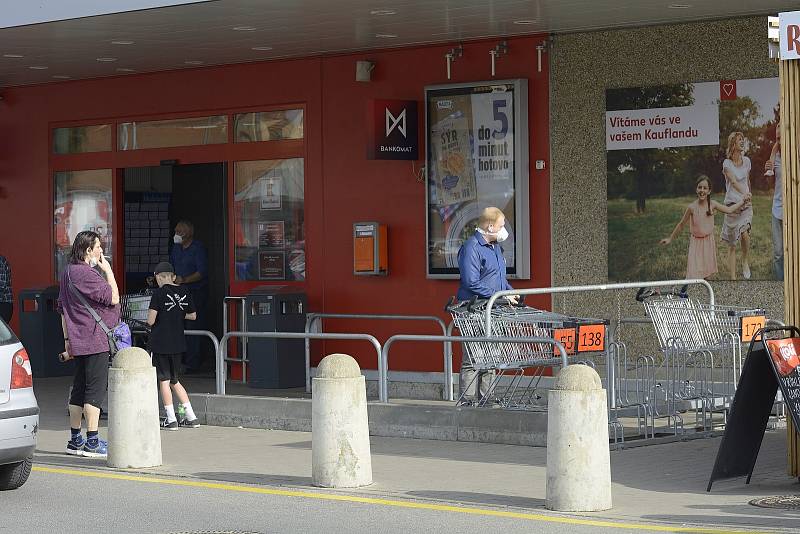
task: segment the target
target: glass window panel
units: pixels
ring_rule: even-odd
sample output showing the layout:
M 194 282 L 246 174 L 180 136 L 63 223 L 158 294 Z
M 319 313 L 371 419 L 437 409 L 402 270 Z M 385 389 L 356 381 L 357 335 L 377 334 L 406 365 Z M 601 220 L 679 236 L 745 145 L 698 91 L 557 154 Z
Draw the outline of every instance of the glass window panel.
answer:
M 289 139 L 300 139 L 304 138 L 303 123 L 303 110 L 298 108 L 293 110 L 285 110 L 265 112 L 254 112 L 235 115 L 234 123 L 235 133 L 235 142 L 247 142 Z
M 58 172 L 54 174 L 54 212 L 55 240 L 54 249 L 56 270 L 59 277 L 67 262 L 73 241 L 78 233 L 85 230 L 91 230 L 100 234 L 105 255 L 111 263 L 113 256 L 112 169 L 107 169 Z
M 118 150 L 130 150 L 199 145 L 222 144 L 227 142 L 227 133 L 228 119 L 226 115 L 186 118 L 154 121 L 122 123 L 118 125 Z
M 305 280 L 304 181 L 304 159 L 295 159 L 235 162 L 235 181 L 234 211 L 235 217 L 235 271 L 237 280 Z
M 108 124 L 57 128 L 53 128 L 53 152 L 56 154 L 66 154 L 110 151 L 112 146 L 111 126 Z

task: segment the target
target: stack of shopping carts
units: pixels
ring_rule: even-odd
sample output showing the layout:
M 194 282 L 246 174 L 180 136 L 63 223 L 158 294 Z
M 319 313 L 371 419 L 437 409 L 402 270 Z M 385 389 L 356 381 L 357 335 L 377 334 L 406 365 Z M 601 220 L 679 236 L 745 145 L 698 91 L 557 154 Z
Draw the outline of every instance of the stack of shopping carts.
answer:
M 666 428 L 675 434 L 684 433 L 683 414 L 693 412 L 695 416 L 695 429 L 706 432 L 726 423 L 727 409 L 731 402 L 742 366 L 742 346 L 751 340 L 753 329 L 748 337 L 748 324 L 765 324 L 764 309 L 703 304 L 687 296 L 672 294 L 650 296 L 643 301 L 646 313 L 652 321 L 661 351 L 661 358 L 641 356 L 629 365 L 627 355 L 616 347 L 613 351 L 617 362 L 616 403 L 617 409 L 626 405 L 644 409 L 650 421 L 644 431 L 645 437 L 655 437 L 656 419 L 666 419 Z
M 535 409 L 544 406 L 543 393 L 540 387 L 541 379 L 549 370 L 551 365 L 561 365 L 561 359 L 554 352 L 554 345 L 547 343 L 490 341 L 486 342 L 464 342 L 463 346 L 468 360 L 476 373 L 472 382 L 478 381 L 480 376 L 489 381 L 486 391 L 476 402 L 477 406 L 497 405 L 512 409 Z M 575 318 L 530 307 L 496 303 L 491 309 L 490 332 L 486 332 L 486 301 L 478 300 L 451 304 L 446 309 L 451 313 L 455 325 L 463 337 L 484 337 L 488 335 L 499 337 L 534 337 L 556 339 L 559 331 L 573 332 L 572 341 L 576 340 L 583 325 L 601 325 L 605 331 L 605 322 L 601 320 Z M 577 353 L 576 343 L 566 346 L 568 353 Z M 469 384 L 461 390 L 467 391 L 473 384 Z M 598 343 L 598 352 L 605 349 Z M 582 353 L 586 358 L 591 355 Z M 591 363 L 588 359 L 582 363 Z

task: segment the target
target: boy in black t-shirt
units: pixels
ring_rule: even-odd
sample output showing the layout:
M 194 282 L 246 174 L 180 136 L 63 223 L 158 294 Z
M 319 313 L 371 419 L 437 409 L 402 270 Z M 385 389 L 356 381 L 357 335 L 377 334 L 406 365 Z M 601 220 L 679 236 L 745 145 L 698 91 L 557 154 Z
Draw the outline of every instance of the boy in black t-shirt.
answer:
M 172 265 L 167 262 L 161 262 L 156 267 L 154 273 L 158 286 L 151 298 L 147 322 L 152 327 L 149 344 L 157 372 L 157 377 L 166 415 L 161 424 L 162 428 L 176 431 L 180 425 L 195 428 L 200 426 L 189 400 L 187 392 L 178 380 L 177 375 L 182 353 L 186 351 L 186 342 L 184 332 L 184 320 L 196 320 L 196 311 L 187 287 L 175 285 L 174 281 L 176 277 Z M 170 384 L 185 411 L 185 418 L 180 421 L 176 417 Z

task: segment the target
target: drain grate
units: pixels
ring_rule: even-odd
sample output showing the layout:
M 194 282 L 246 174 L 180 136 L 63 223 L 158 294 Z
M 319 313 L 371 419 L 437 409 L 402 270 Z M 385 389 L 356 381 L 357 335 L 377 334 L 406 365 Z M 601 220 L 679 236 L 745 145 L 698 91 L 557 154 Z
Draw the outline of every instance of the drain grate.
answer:
M 772 496 L 759 498 L 751 500 L 749 504 L 760 507 L 790 510 L 796 510 L 800 511 L 800 495 L 787 495 L 783 496 Z

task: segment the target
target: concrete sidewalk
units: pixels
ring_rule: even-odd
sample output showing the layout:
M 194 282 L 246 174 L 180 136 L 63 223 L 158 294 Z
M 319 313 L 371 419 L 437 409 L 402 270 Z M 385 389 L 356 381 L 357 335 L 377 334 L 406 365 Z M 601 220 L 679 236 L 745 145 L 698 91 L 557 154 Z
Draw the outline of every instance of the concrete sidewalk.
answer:
M 750 486 L 744 485 L 744 479 L 716 482 L 711 494 L 705 491 L 720 439 L 701 439 L 611 452 L 614 509 L 583 516 L 593 519 L 666 524 L 672 526 L 711 526 L 721 528 L 798 531 L 800 512 L 753 507 L 747 503 L 754 497 L 800 493 L 800 485 L 785 474 L 786 443 L 785 430 L 767 432 Z M 439 502 L 549 514 L 545 509 L 546 449 L 537 447 L 372 437 L 374 484 L 367 488 L 342 493 Z M 161 431 L 164 466 L 142 471 L 151 474 L 260 485 L 307 489 L 311 487 L 311 433 L 207 426 L 196 429 L 182 429 L 177 432 Z M 105 462 L 67 456 L 63 452 L 68 435 L 65 399 L 40 398 L 42 411 L 36 463 L 105 469 Z

